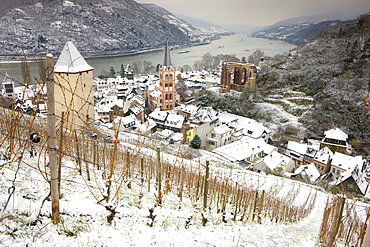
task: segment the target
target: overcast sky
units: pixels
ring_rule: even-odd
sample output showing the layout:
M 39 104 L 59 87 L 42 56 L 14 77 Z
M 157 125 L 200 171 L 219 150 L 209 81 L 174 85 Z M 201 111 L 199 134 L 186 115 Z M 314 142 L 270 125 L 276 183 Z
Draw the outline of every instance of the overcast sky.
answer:
M 140 3 L 154 3 L 166 9 L 175 14 L 182 14 L 191 17 L 214 21 L 225 24 L 241 24 L 255 26 L 266 26 L 271 25 L 279 21 L 289 18 L 333 12 L 339 12 L 351 14 L 355 16 L 366 13 L 370 11 L 370 0 L 253 0 L 255 1 L 247 0 L 135 0 Z

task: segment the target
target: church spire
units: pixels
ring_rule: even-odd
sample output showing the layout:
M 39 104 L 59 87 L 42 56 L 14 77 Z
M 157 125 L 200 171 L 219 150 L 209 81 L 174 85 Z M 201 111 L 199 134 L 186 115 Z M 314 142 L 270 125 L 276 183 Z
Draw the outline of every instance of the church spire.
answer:
M 168 41 L 167 39 L 165 49 L 164 58 L 162 66 L 165 67 L 170 67 L 172 65 L 171 62 L 170 54 L 168 45 Z

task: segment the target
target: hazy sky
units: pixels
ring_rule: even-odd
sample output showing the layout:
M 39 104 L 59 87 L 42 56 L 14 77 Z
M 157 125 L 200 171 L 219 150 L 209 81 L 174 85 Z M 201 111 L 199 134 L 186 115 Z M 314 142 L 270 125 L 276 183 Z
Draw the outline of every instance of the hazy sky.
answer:
M 166 9 L 175 14 L 183 14 L 195 18 L 200 18 L 206 20 L 210 20 L 226 24 L 240 24 L 256 26 L 265 26 L 273 24 L 284 19 L 302 16 L 327 13 L 332 12 L 340 12 L 354 15 L 366 13 L 370 11 L 370 0 L 253 0 L 255 1 L 247 0 L 135 0 L 140 3 L 154 3 Z

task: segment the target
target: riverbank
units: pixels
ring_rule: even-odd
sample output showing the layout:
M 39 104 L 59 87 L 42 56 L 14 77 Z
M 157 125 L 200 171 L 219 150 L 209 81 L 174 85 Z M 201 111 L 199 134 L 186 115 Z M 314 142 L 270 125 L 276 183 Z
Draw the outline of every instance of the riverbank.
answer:
M 86 59 L 112 58 L 117 58 L 122 57 L 133 56 L 155 52 L 161 51 L 165 48 L 163 47 L 147 49 L 120 50 L 106 51 L 93 51 L 85 52 L 81 51 L 82 56 Z M 40 58 L 44 58 L 44 53 L 40 56 L 39 54 L 17 55 L 16 54 L 10 55 L 0 55 L 0 63 L 19 63 L 25 60 L 25 59 L 30 62 L 39 60 Z M 174 45 L 169 48 L 172 50 L 174 50 L 199 46 L 212 44 L 210 39 L 209 41 L 200 43 L 194 43 L 187 45 Z M 221 39 L 220 37 L 212 39 L 213 40 Z M 57 57 L 61 54 L 52 54 Z
M 174 66 L 179 70 L 186 65 L 193 67 L 195 62 L 201 60 L 204 54 L 209 53 L 213 55 L 224 54 L 234 55 L 240 59 L 243 57 L 247 58 L 251 54 L 258 49 L 264 51 L 266 56 L 273 56 L 277 54 L 282 54 L 296 47 L 292 45 L 281 41 L 273 41 L 265 39 L 254 38 L 244 34 L 237 34 L 228 36 L 219 36 L 218 40 L 213 40 L 205 45 L 201 44 L 188 46 L 172 46 L 171 59 Z M 144 61 L 152 63 L 153 67 L 163 62 L 163 47 L 157 47 L 157 48 L 141 50 L 123 50 L 112 52 L 89 53 L 81 52 L 82 55 L 94 69 L 94 76 L 97 77 L 104 71 L 108 71 L 113 67 L 115 71 L 119 71 L 122 65 L 130 64 L 132 66 L 140 67 Z M 0 56 L 0 75 L 7 73 L 14 78 L 21 78 L 22 70 L 20 65 L 22 60 L 24 60 L 25 56 Z M 47 53 L 34 56 L 27 55 L 27 60 L 30 66 L 31 75 L 38 75 L 38 65 L 36 61 L 42 59 Z M 190 51 L 187 53 L 177 54 L 178 51 Z M 57 58 L 59 54 L 52 54 Z

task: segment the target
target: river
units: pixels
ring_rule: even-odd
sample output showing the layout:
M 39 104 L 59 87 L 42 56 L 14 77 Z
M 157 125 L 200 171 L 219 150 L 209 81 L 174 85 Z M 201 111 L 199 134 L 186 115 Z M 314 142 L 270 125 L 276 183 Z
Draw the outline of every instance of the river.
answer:
M 212 41 L 212 44 L 191 47 L 175 50 L 171 50 L 171 56 L 172 64 L 178 68 L 187 65 L 193 67 L 195 61 L 201 60 L 201 57 L 208 52 L 215 56 L 219 54 L 235 54 L 237 58 L 247 57 L 258 49 L 264 51 L 265 55 L 270 56 L 287 52 L 296 46 L 284 42 L 250 37 L 240 34 L 220 37 L 221 39 Z M 138 62 L 149 61 L 155 66 L 163 62 L 163 52 L 160 51 L 137 55 L 111 58 L 98 58 L 86 59 L 89 64 L 94 68 L 94 76 L 96 77 L 101 74 L 102 70 L 109 71 L 112 66 L 116 72 L 120 72 L 121 64 L 131 64 Z M 0 62 L 0 81 L 6 72 L 12 77 L 17 79 L 21 79 L 21 67 L 19 62 L 14 62 Z M 31 76 L 38 76 L 38 64 L 30 62 Z M 184 51 L 190 51 L 186 53 L 180 53 Z

